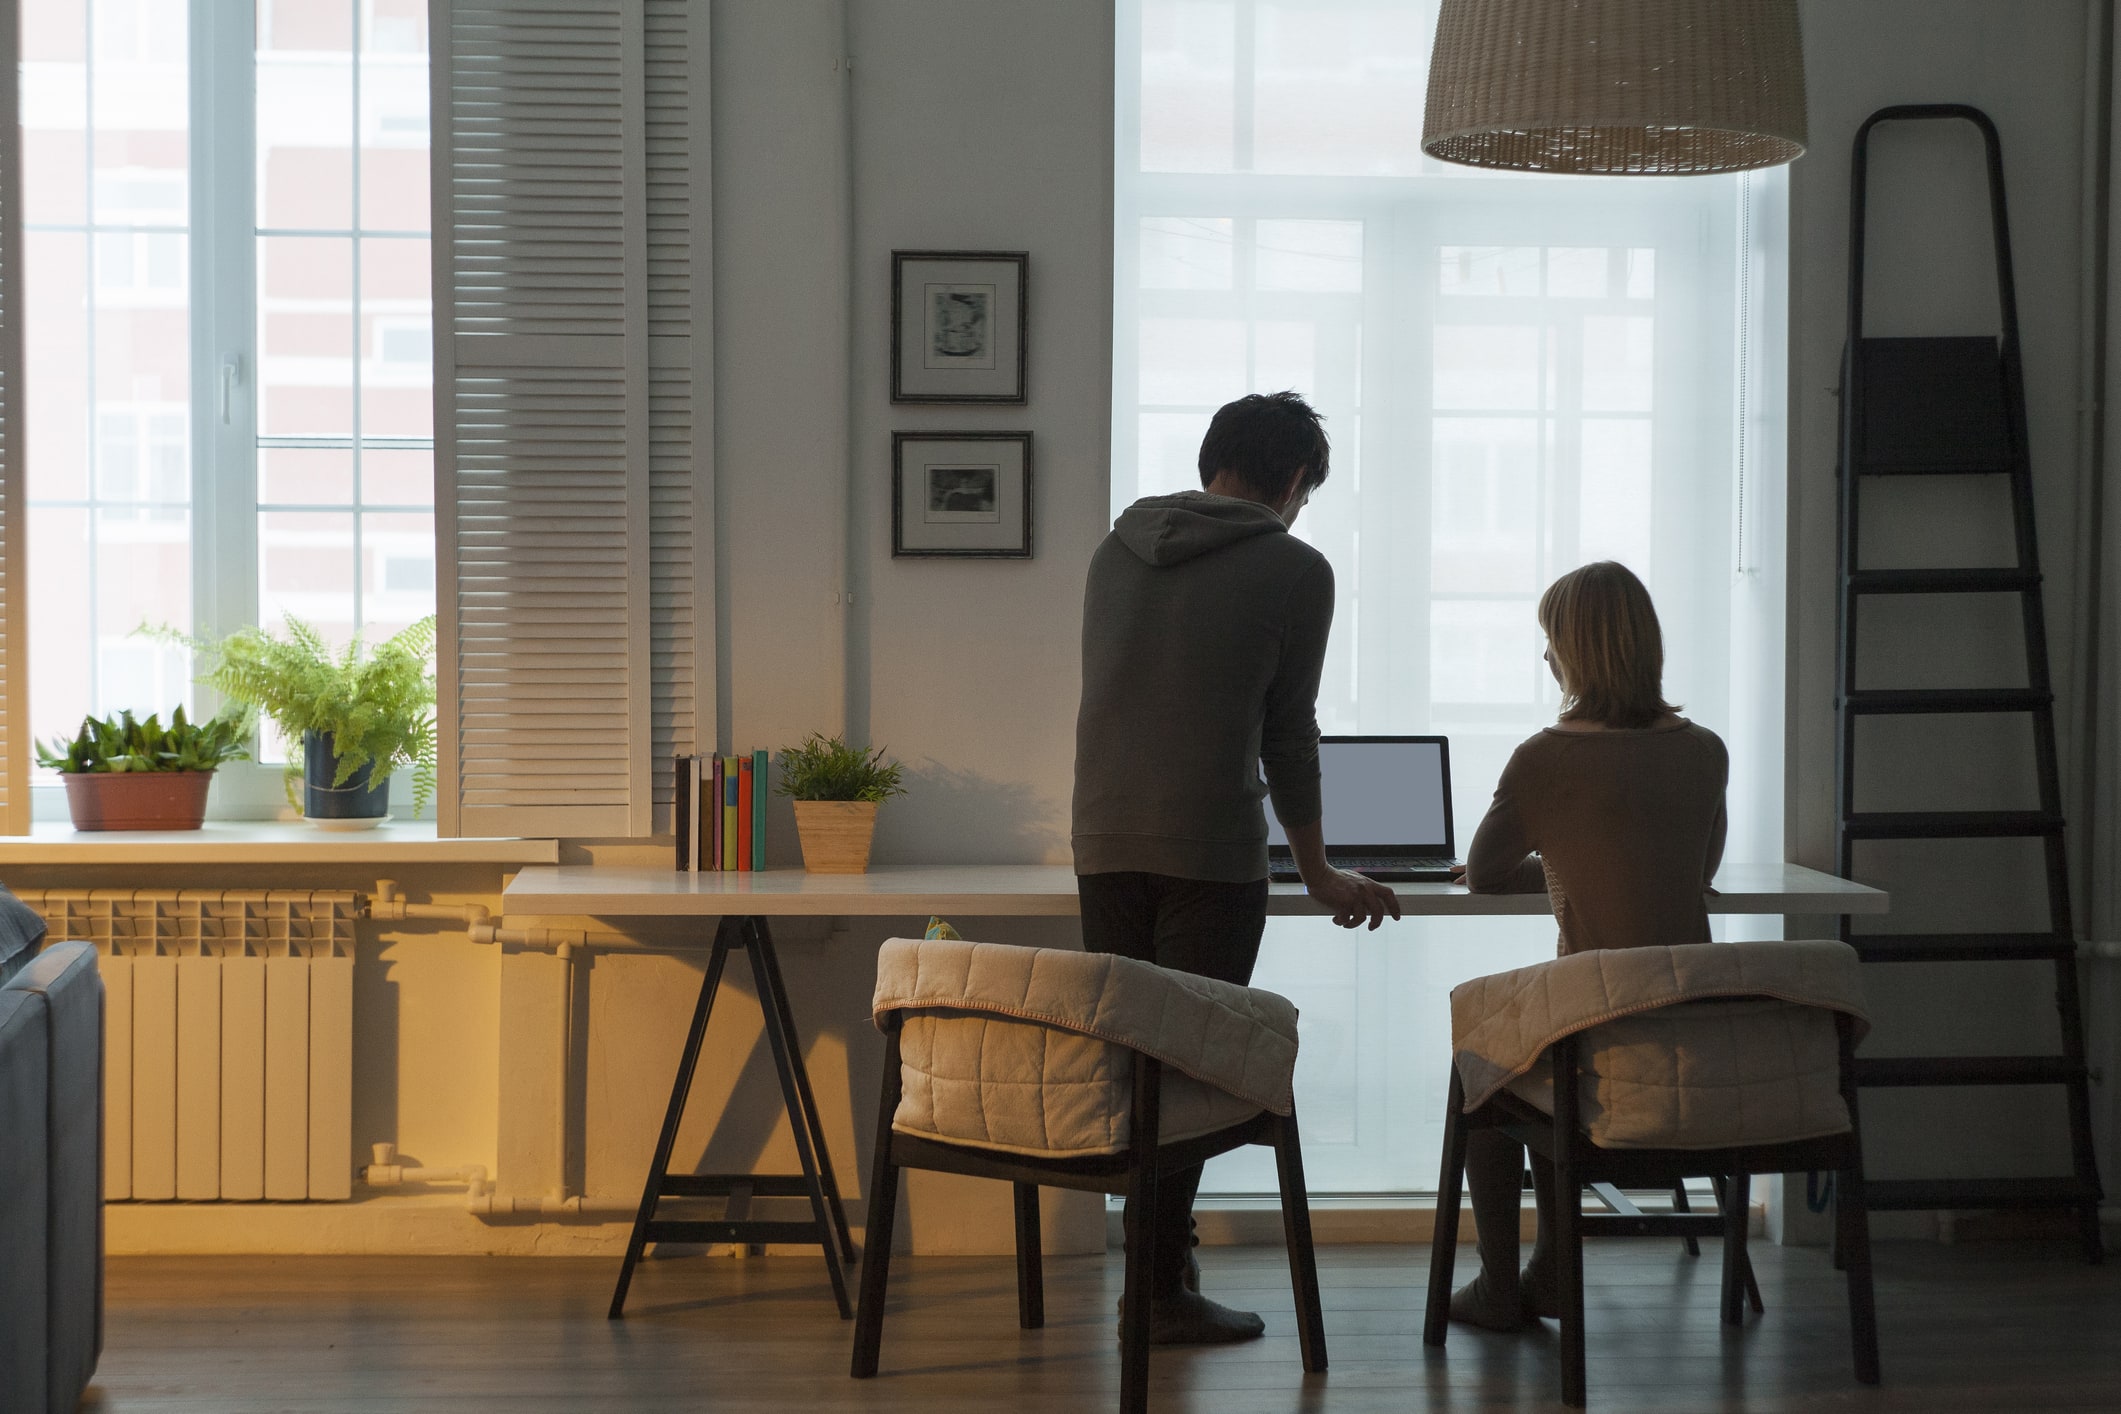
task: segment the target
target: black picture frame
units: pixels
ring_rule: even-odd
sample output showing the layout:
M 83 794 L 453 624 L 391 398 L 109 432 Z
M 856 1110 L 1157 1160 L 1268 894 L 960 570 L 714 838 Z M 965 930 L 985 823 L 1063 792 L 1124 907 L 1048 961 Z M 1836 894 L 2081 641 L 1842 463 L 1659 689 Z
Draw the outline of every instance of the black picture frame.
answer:
M 894 404 L 1025 404 L 1028 400 L 1028 251 L 892 251 L 891 400 Z M 965 359 L 963 367 L 948 366 L 947 360 Z
M 892 554 L 894 558 L 1031 559 L 1034 497 L 1032 432 L 1024 431 L 894 431 L 893 436 L 892 511 Z M 909 499 L 918 511 L 909 515 Z

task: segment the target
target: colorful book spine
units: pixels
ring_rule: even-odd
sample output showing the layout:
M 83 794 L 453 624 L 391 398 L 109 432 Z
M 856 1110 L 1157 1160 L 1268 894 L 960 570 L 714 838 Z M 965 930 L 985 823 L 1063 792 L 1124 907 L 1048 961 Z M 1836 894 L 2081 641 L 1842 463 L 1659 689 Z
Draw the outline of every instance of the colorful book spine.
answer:
M 696 826 L 696 795 L 692 780 L 692 758 L 682 753 L 673 757 L 673 821 L 675 836 L 675 867 L 680 873 L 696 869 L 696 855 L 691 847 Z
M 702 781 L 704 787 L 702 844 L 704 858 L 701 866 L 703 870 L 718 871 L 721 867 L 724 816 L 720 806 L 723 788 L 723 762 L 719 754 L 708 758 L 712 766 L 703 764 Z
M 723 758 L 722 820 L 722 837 L 721 869 L 734 872 L 738 867 L 738 809 L 740 782 L 736 756 Z
M 751 756 L 738 756 L 737 761 L 739 784 L 737 812 L 738 826 L 738 857 L 737 866 L 740 871 L 749 872 L 755 869 L 753 831 L 751 827 L 755 806 L 754 761 Z
M 703 866 L 706 836 L 711 819 L 707 798 L 707 762 L 705 757 L 695 753 L 689 758 L 691 789 L 691 839 L 689 852 L 690 868 L 697 873 Z
M 765 750 L 753 752 L 752 763 L 755 807 L 752 814 L 752 867 L 756 870 L 766 869 L 766 817 L 769 798 L 769 757 Z

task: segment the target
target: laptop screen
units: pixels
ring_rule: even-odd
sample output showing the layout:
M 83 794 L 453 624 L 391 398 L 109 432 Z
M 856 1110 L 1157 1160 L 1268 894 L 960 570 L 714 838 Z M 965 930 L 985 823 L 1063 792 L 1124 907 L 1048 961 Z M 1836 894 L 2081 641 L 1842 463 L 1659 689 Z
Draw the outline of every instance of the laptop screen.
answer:
M 1322 737 L 1320 755 L 1326 845 L 1330 851 L 1447 856 L 1455 853 L 1449 799 L 1447 742 L 1443 737 L 1367 737 Z M 1275 852 L 1285 852 L 1289 841 L 1267 802 L 1268 843 Z

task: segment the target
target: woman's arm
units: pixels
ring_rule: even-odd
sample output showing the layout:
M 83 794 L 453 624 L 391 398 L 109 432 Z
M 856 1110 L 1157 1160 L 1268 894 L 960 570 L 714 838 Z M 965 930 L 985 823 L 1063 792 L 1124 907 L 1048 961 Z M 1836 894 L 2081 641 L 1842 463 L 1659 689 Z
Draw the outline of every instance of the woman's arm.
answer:
M 1718 778 L 1716 809 L 1707 844 L 1702 882 L 1705 891 L 1713 892 L 1713 881 L 1719 869 L 1726 843 L 1728 823 L 1727 814 L 1727 794 L 1729 767 L 1727 751 L 1720 740 L 1710 735 L 1718 749 L 1717 774 Z
M 1719 799 L 1707 846 L 1702 882 L 1705 889 L 1710 889 L 1720 865 L 1726 843 L 1727 827 L 1727 814 L 1725 802 Z
M 1471 891 L 1486 893 L 1538 893 L 1547 891 L 1543 866 L 1534 851 L 1537 845 L 1523 810 L 1525 773 L 1518 754 L 1514 753 L 1498 780 L 1495 796 L 1468 849 L 1464 882 Z

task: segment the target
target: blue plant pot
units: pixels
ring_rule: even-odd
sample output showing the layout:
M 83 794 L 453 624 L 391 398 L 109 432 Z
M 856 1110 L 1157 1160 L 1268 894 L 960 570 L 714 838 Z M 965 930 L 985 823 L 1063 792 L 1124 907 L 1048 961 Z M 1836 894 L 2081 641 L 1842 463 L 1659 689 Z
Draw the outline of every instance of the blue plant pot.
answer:
M 305 816 L 314 819 L 377 819 L 387 814 L 390 778 L 387 774 L 380 782 L 371 783 L 375 762 L 370 762 L 351 775 L 343 786 L 333 786 L 339 764 L 331 733 L 309 732 L 304 734 Z

